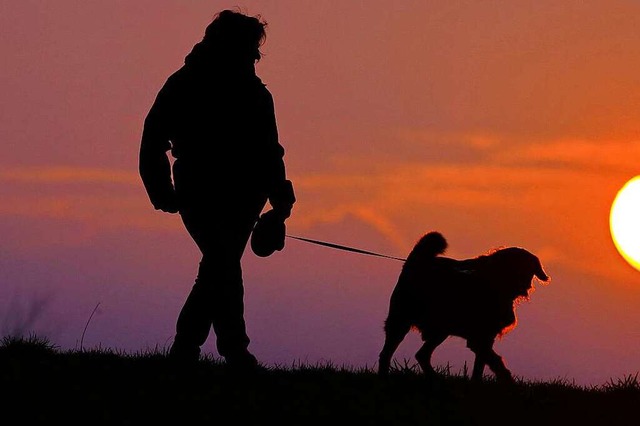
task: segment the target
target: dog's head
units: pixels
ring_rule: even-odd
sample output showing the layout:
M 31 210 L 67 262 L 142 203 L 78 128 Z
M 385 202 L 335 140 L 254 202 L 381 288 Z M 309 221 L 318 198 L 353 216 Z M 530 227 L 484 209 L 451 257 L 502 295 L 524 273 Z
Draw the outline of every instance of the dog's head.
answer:
M 491 281 L 497 286 L 497 290 L 506 297 L 513 300 L 524 298 L 528 298 L 533 288 L 533 280 L 535 278 L 544 283 L 548 283 L 550 278 L 545 272 L 538 257 L 524 249 L 516 247 L 511 247 L 498 250 L 488 256 L 492 277 Z

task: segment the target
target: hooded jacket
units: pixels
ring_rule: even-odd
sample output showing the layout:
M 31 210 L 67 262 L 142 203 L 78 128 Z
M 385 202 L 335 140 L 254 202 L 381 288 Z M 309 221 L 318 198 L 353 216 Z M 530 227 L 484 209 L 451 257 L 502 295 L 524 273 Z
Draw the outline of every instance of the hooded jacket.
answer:
M 196 45 L 182 67 L 169 77 L 159 92 L 145 120 L 139 158 L 139 171 L 149 198 L 156 209 L 173 204 L 181 205 L 208 195 L 221 194 L 241 194 L 248 190 L 270 197 L 280 189 L 286 180 L 283 148 L 279 142 L 272 95 L 256 74 L 252 63 L 230 59 L 226 61 L 208 60 L 214 56 L 201 54 L 204 47 Z M 168 151 L 175 160 L 172 174 Z

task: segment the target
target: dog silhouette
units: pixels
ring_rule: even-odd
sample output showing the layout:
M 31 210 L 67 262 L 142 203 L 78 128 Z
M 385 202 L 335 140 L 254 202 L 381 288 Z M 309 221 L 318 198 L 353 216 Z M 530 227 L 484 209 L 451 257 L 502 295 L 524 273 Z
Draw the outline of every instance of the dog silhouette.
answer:
M 489 254 L 470 259 L 458 260 L 442 256 L 449 244 L 440 232 L 428 232 L 417 242 L 406 260 L 390 299 L 388 315 L 384 323 L 385 341 L 379 356 L 378 373 L 385 376 L 389 373 L 392 356 L 411 329 L 418 330 L 424 343 L 415 356 L 423 372 L 428 375 L 436 373 L 430 361 L 434 350 L 450 336 L 457 336 L 466 340 L 467 346 L 475 355 L 471 379 L 475 381 L 482 381 L 485 366 L 489 367 L 498 381 L 513 382 L 512 374 L 501 357 L 493 349 L 495 340 L 515 327 L 517 301 L 528 300 L 535 278 L 543 282 L 550 281 L 538 257 L 523 248 L 511 247 L 496 250 Z

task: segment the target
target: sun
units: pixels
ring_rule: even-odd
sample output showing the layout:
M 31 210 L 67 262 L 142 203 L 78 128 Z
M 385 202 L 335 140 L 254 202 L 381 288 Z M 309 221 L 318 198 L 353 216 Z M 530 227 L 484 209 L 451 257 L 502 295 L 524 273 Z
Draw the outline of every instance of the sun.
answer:
M 635 176 L 626 183 L 618 192 L 612 204 L 610 212 L 610 230 L 614 244 L 621 255 L 630 265 L 640 271 L 640 176 Z

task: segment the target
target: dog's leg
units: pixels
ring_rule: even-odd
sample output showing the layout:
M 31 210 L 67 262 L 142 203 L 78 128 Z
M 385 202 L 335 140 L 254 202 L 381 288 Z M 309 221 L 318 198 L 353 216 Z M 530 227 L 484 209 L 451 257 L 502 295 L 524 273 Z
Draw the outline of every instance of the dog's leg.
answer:
M 447 336 L 427 336 L 423 335 L 424 342 L 422 346 L 415 355 L 416 359 L 425 375 L 434 375 L 435 371 L 432 366 L 431 361 L 432 355 L 435 349 L 446 340 Z
M 474 363 L 471 378 L 472 381 L 477 382 L 481 382 L 483 378 L 485 366 L 488 363 L 487 356 L 492 350 L 493 341 L 483 342 L 482 343 L 475 341 L 467 341 L 467 346 L 475 355 Z
M 496 376 L 497 381 L 505 383 L 513 383 L 514 381 L 512 374 L 505 364 L 501 356 L 500 356 L 490 347 L 487 354 L 486 362 L 489 367 L 494 373 Z
M 388 321 L 385 326 L 385 342 L 382 350 L 379 355 L 378 373 L 381 375 L 388 375 L 392 357 L 400 344 L 404 339 L 406 335 L 410 330 L 410 326 L 406 325 L 399 326 L 391 324 Z
M 489 367 L 495 375 L 497 380 L 503 382 L 513 382 L 512 374 L 511 373 L 506 366 L 502 358 L 493 350 L 492 345 L 483 344 L 483 345 L 472 344 L 467 346 L 475 353 L 475 358 L 471 381 L 479 382 L 482 381 L 485 364 L 489 366 Z
M 484 374 L 484 370 L 486 363 L 482 355 L 482 352 L 476 352 L 474 362 L 471 379 L 474 381 L 478 382 L 482 380 Z

